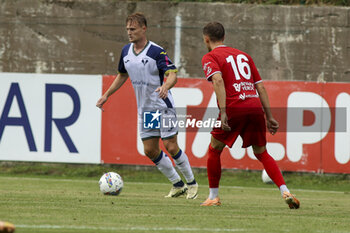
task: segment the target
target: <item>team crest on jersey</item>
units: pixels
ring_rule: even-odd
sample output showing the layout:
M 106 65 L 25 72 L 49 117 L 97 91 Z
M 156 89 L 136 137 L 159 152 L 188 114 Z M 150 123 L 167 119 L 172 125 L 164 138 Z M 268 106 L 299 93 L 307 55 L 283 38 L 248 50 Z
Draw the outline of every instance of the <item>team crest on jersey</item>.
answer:
M 144 66 L 148 63 L 148 59 L 144 58 L 143 57 L 142 62 L 144 65 Z

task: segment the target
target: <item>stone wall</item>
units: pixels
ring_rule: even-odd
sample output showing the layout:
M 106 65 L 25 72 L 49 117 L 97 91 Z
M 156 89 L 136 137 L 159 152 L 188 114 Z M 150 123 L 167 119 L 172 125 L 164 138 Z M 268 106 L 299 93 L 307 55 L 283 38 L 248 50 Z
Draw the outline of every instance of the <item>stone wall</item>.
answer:
M 125 19 L 128 14 L 138 11 L 144 12 L 148 18 L 148 38 L 165 48 L 180 70 L 180 77 L 203 77 L 201 58 L 207 52 L 202 41 L 202 28 L 207 22 L 215 20 L 223 23 L 226 29 L 226 44 L 245 51 L 252 56 L 263 78 L 271 80 L 296 80 L 337 82 L 350 82 L 350 8 L 346 7 L 275 6 L 261 5 L 209 3 L 134 2 L 110 0 L 0 0 L 0 72 L 22 72 L 88 74 L 115 74 L 122 46 L 128 42 L 125 29 Z

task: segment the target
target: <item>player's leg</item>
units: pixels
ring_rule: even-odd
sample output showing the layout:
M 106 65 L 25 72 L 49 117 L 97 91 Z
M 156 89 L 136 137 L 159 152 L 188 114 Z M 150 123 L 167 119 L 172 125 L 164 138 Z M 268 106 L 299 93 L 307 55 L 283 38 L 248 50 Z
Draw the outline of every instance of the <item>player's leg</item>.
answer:
M 252 145 L 253 151 L 256 157 L 263 165 L 267 173 L 273 181 L 278 187 L 282 186 L 285 187 L 285 182 L 281 173 L 274 159 L 270 156 L 266 150 L 266 127 L 265 118 L 262 112 L 251 114 L 247 114 L 245 119 L 241 123 L 246 125 L 241 131 L 241 136 L 243 140 L 243 147 L 247 147 Z
M 173 189 L 174 188 L 176 192 L 173 192 L 172 197 L 178 196 L 186 192 L 185 186 L 179 175 L 176 171 L 171 161 L 167 155 L 162 151 L 160 150 L 159 145 L 159 137 L 150 137 L 152 138 L 143 139 L 144 151 L 145 155 L 153 161 L 156 166 L 169 180 L 173 185 Z
M 172 157 L 173 158 L 176 165 L 181 172 L 184 176 L 188 184 L 194 184 L 196 183 L 190 164 L 187 156 L 179 147 L 177 141 L 177 135 L 175 135 L 170 138 L 164 139 L 163 138 L 163 143 L 166 149 Z
M 177 142 L 177 136 L 176 134 L 172 136 L 165 139 L 163 139 L 163 143 L 166 149 L 172 157 L 177 167 L 186 179 L 188 190 L 187 195 L 187 199 L 194 199 L 197 197 L 198 193 L 198 185 L 195 179 L 187 156 L 185 152 L 180 149 Z
M 265 146 L 262 146 L 252 145 L 253 151 L 257 159 L 263 164 L 264 168 L 269 176 L 273 181 L 279 188 L 282 187 L 281 193 L 283 189 L 283 191 L 287 191 L 289 190 L 284 190 L 284 187 L 286 187 L 284 179 L 280 170 L 277 164 L 273 158 L 271 157 L 267 151 Z
M 294 197 L 294 195 L 292 195 L 287 187 L 281 172 L 277 164 L 273 158 L 269 154 L 267 151 L 265 146 L 259 146 L 253 145 L 253 150 L 256 157 L 259 161 L 263 164 L 264 168 L 269 176 L 273 181 L 279 188 L 282 196 L 291 209 L 295 209 L 299 208 L 300 204 L 299 200 Z
M 269 176 L 276 185 L 280 189 L 282 197 L 286 200 L 287 203 L 293 198 L 293 208 L 299 208 L 299 201 L 292 195 L 290 193 L 286 185 L 280 169 L 275 161 L 266 150 L 266 122 L 263 113 L 258 112 L 253 114 L 248 114 L 242 122 L 246 125 L 241 131 L 241 136 L 243 140 L 243 147 L 247 147 L 252 145 L 253 151 L 257 159 L 263 164 L 264 168 Z M 289 194 L 287 200 L 285 194 Z
M 221 160 L 220 156 L 226 144 L 218 140 L 212 136 L 208 151 L 207 168 L 207 172 L 209 184 L 209 196 L 207 200 L 200 205 L 203 206 L 216 206 L 222 204 L 220 203 L 219 194 L 219 184 L 221 177 Z
M 232 130 L 228 132 L 223 130 L 219 127 L 218 129 L 214 127 L 211 133 L 212 136 L 208 151 L 207 168 L 208 179 L 209 183 L 209 196 L 207 200 L 200 205 L 204 206 L 221 205 L 219 197 L 219 184 L 221 177 L 221 154 L 226 145 L 232 147 L 237 138 L 238 137 L 241 125 L 237 119 L 231 118 L 228 123 Z

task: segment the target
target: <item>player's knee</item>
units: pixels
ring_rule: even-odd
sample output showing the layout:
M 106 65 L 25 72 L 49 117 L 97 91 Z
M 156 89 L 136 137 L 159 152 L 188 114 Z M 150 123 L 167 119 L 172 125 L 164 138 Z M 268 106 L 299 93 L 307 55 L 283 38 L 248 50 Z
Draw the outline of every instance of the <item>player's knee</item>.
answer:
M 211 143 L 210 143 L 212 148 L 216 150 L 222 151 L 226 145 L 222 142 L 216 139 L 212 136 L 211 139 Z
M 170 143 L 166 143 L 165 146 L 166 150 L 168 151 L 170 155 L 174 156 L 175 155 L 179 152 L 179 147 L 177 143 L 176 143 L 168 142 Z
M 225 145 L 213 144 L 215 145 L 211 144 L 212 148 L 216 150 L 221 151 L 224 149 Z
M 264 146 L 260 146 L 252 145 L 252 148 L 255 155 L 263 153 L 266 149 L 266 147 Z
M 170 147 L 166 148 L 169 153 L 173 156 L 175 156 L 179 151 L 179 147 L 177 146 L 168 146 Z
M 221 142 L 216 140 L 212 140 L 211 143 L 211 147 L 216 150 L 221 151 L 223 150 L 226 145 L 225 144 Z
M 145 148 L 144 151 L 145 155 L 152 160 L 156 159 L 159 156 L 160 152 L 158 149 L 150 148 Z

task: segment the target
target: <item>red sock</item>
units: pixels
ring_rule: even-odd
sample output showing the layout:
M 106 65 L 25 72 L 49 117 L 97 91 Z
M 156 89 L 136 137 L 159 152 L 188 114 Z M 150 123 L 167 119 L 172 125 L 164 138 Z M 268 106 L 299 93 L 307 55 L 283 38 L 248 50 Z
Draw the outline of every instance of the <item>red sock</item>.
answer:
M 211 147 L 211 145 L 209 145 L 208 155 L 207 164 L 207 171 L 209 184 L 209 188 L 218 188 L 221 176 L 221 166 L 220 155 L 222 151 L 217 150 Z
M 268 154 L 267 150 L 266 149 L 263 153 L 259 154 L 255 154 L 256 158 L 263 164 L 264 168 L 269 176 L 278 187 L 282 186 L 280 185 L 285 185 L 285 182 L 281 172 L 277 164 L 273 158 Z

